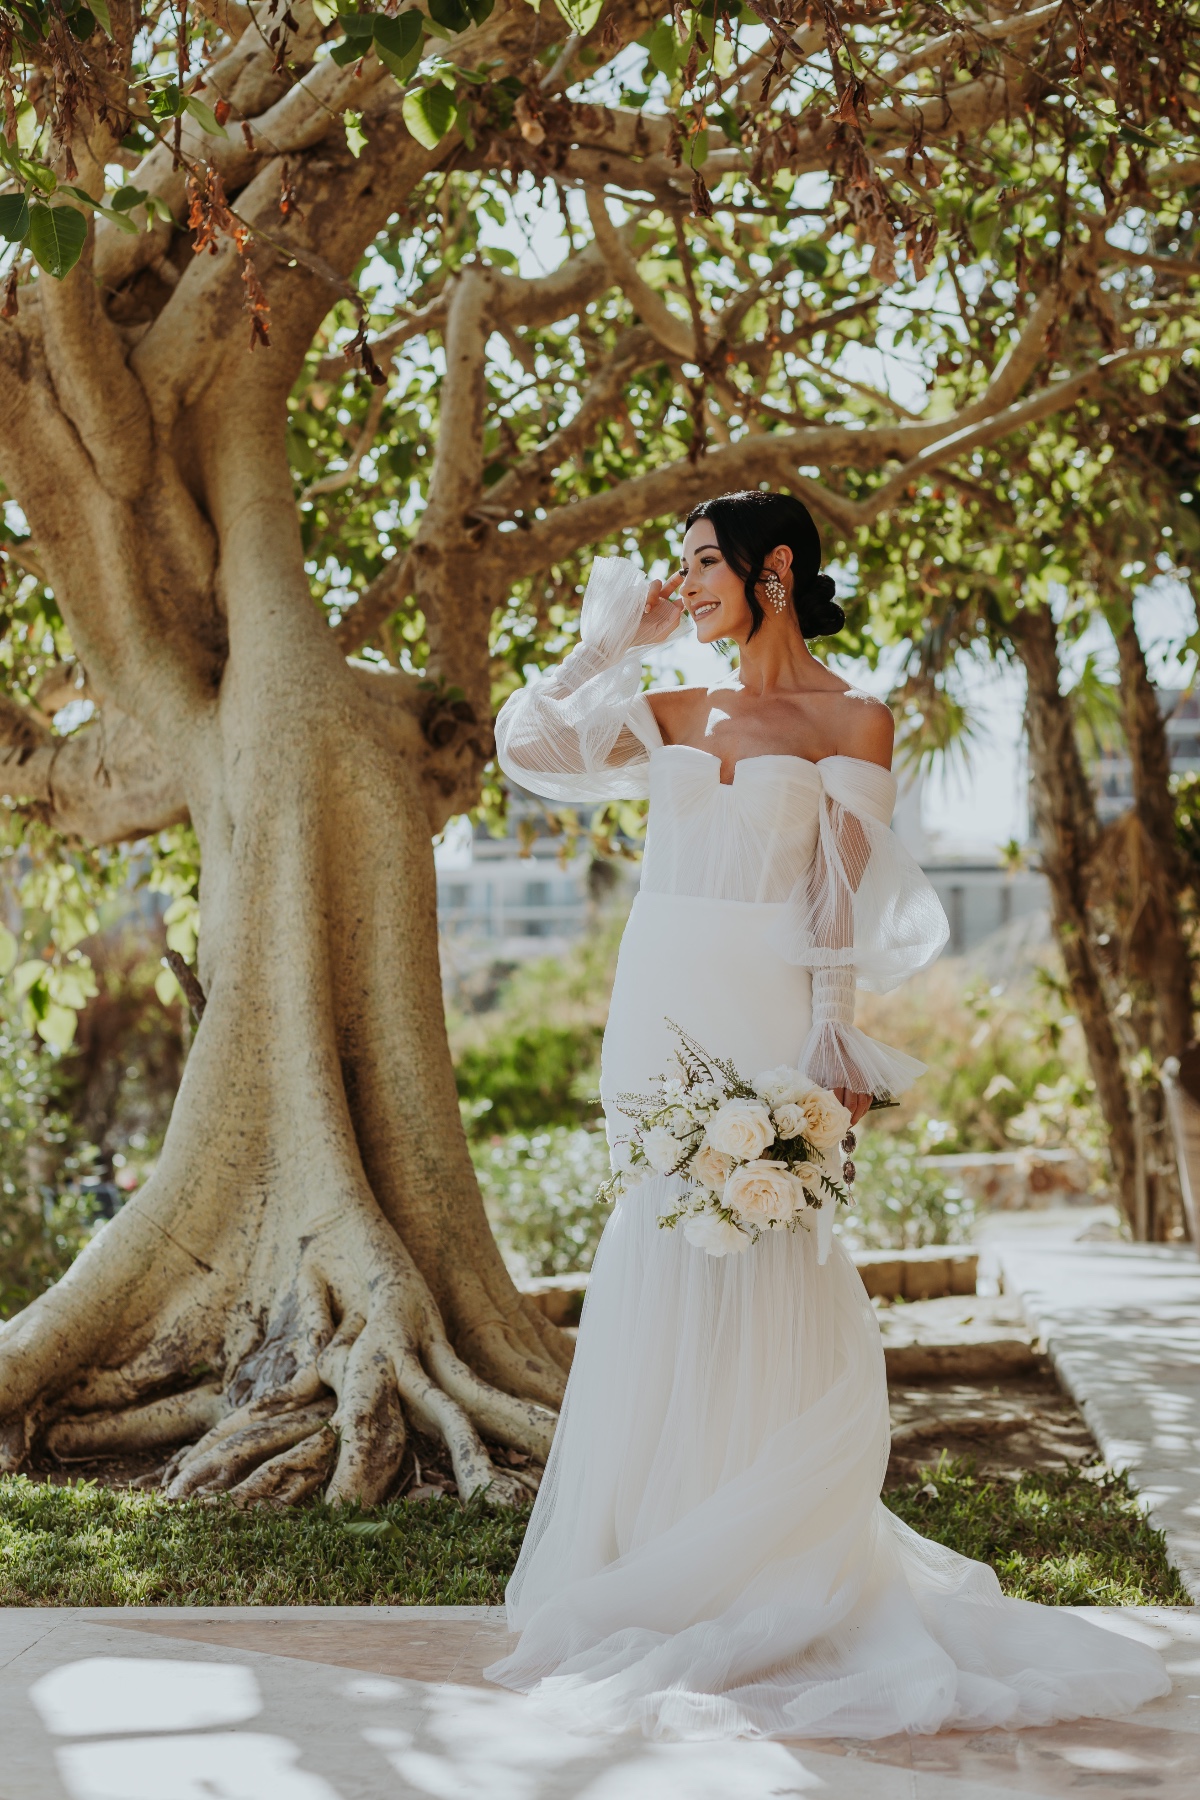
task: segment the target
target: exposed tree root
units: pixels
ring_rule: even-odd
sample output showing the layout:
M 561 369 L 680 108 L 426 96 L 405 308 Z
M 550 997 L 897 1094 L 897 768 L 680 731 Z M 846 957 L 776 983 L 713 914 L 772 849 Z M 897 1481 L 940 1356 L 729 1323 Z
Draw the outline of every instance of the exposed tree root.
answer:
M 146 1398 L 147 1387 L 174 1380 L 206 1356 L 203 1313 L 164 1318 L 150 1347 L 119 1368 L 99 1368 L 68 1389 L 58 1406 L 30 1409 L 0 1429 L 0 1452 L 9 1468 L 20 1468 L 36 1434 L 56 1459 L 71 1462 L 181 1445 L 162 1472 L 167 1494 L 180 1500 L 229 1493 L 241 1504 L 292 1504 L 324 1486 L 329 1499 L 379 1504 L 395 1487 L 410 1425 L 445 1445 L 461 1496 L 484 1492 L 491 1504 L 522 1504 L 537 1484 L 527 1473 L 494 1464 L 484 1437 L 543 1462 L 549 1450 L 556 1416 L 540 1403 L 506 1394 L 480 1378 L 452 1348 L 432 1296 L 404 1248 L 383 1220 L 357 1208 L 358 1234 L 342 1218 L 325 1242 L 321 1233 L 306 1236 L 296 1279 L 247 1342 L 235 1317 L 222 1381 L 209 1372 L 197 1386 Z M 0 1330 L 0 1392 L 5 1391 L 6 1353 L 19 1349 L 25 1389 L 37 1391 L 35 1359 L 61 1361 L 63 1328 L 70 1340 L 69 1296 L 63 1287 L 21 1317 L 22 1331 Z M 96 1307 L 97 1282 L 76 1278 L 77 1304 Z M 134 1230 L 137 1218 L 132 1208 L 101 1235 Z M 123 1257 L 94 1259 L 128 1267 Z

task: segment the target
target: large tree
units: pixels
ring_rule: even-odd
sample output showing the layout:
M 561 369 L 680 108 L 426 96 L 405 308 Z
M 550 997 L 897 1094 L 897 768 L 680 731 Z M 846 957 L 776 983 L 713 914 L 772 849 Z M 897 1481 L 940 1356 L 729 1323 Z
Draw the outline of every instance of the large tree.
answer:
M 1142 222 L 1178 212 L 1200 172 L 1191 155 L 1195 7 L 1157 0 L 949 9 L 763 0 L 667 13 L 651 0 L 438 0 L 361 15 L 338 3 L 0 0 L 8 275 L 0 334 L 0 475 L 10 501 L 5 790 L 42 852 L 143 840 L 190 820 L 200 848 L 199 1026 L 157 1173 L 53 1289 L 0 1330 L 0 1468 L 19 1469 L 39 1431 L 61 1455 L 184 1442 L 172 1491 L 378 1499 L 395 1477 L 408 1421 L 447 1441 L 461 1490 L 513 1497 L 517 1478 L 489 1457 L 488 1443 L 545 1453 L 571 1348 L 514 1290 L 487 1228 L 461 1130 L 442 1017 L 431 835 L 479 799 L 492 752 L 491 707 L 521 666 L 567 643 L 580 557 L 591 546 L 663 548 L 670 518 L 705 492 L 761 482 L 792 488 L 848 543 L 933 473 L 970 483 L 972 458 L 1143 369 L 1148 398 L 1187 343 L 1178 308 L 1114 316 L 1111 285 L 1158 253 Z M 70 933 L 17 971 L 44 1025 L 84 993 Z M 562 209 L 562 257 L 544 273 L 521 272 L 512 247 L 539 191 Z M 926 369 L 920 405 L 876 391 L 868 352 L 880 336 Z M 47 709 L 68 690 L 90 717 Z

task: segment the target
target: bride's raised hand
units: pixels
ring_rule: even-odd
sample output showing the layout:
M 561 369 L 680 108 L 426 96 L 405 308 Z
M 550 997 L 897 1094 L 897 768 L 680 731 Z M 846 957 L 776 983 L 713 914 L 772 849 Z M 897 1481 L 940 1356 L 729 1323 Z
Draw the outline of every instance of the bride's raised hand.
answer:
M 678 626 L 684 609 L 684 601 L 673 598 L 683 579 L 682 571 L 670 577 L 665 583 L 657 580 L 651 582 L 644 608 L 642 620 L 633 642 L 635 646 L 654 645 L 665 641 Z

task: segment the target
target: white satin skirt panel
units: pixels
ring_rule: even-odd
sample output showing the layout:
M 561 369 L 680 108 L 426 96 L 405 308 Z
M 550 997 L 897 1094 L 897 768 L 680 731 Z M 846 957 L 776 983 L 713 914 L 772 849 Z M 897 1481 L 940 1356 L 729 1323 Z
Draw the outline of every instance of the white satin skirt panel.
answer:
M 510 1625 L 522 1634 L 514 1653 L 487 1672 L 494 1681 L 527 1692 L 576 1730 L 639 1730 L 656 1737 L 860 1735 L 1030 1724 L 1128 1711 L 1170 1686 L 1157 1656 L 1145 1647 L 1065 1613 L 1003 1598 L 993 1571 L 914 1535 L 879 1500 L 889 1447 L 886 1381 L 878 1325 L 855 1268 L 837 1242 L 823 1267 L 810 1232 L 770 1234 L 741 1256 L 711 1257 L 656 1221 L 675 1184 L 656 1177 L 632 1189 L 617 1203 L 597 1253 L 560 1425 L 507 1601 Z M 794 1058 L 808 1028 L 808 978 L 765 949 L 760 919 L 776 908 L 646 894 L 637 900 L 622 950 L 604 1054 L 604 1093 L 613 1128 L 616 1096 L 668 1071 L 673 1044 L 664 1013 L 749 1075 Z
M 747 1079 L 781 1064 L 795 1064 L 811 1025 L 811 977 L 808 970 L 787 963 L 767 944 L 768 933 L 785 912 L 786 903 L 764 904 L 642 892 L 636 898 L 622 939 L 602 1052 L 601 1096 L 611 1128 L 621 1092 L 646 1091 L 657 1076 L 679 1073 L 673 1060 L 678 1041 L 668 1022 L 673 1020 L 713 1054 L 729 1058 Z

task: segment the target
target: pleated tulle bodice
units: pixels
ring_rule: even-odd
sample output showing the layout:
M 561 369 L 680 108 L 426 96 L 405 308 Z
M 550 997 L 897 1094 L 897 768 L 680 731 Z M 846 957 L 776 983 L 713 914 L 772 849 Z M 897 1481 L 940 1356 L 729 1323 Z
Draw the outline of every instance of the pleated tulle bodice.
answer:
M 784 902 L 812 862 L 818 838 L 822 782 L 816 765 L 791 755 L 763 755 L 740 760 L 729 783 L 722 783 L 720 759 L 706 752 L 686 745 L 671 745 L 651 752 L 649 778 L 651 805 L 641 880 L 642 891 L 751 902 Z

